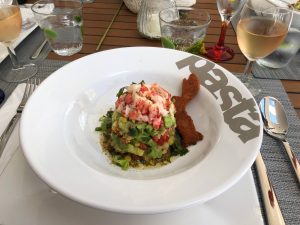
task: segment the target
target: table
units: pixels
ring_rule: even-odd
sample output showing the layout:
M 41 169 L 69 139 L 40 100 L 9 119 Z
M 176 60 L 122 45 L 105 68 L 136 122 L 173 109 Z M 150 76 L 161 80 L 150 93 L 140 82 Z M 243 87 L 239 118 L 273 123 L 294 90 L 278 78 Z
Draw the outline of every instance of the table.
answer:
M 50 52 L 46 58 L 53 59 L 67 61 L 72 61 L 89 54 L 97 52 L 96 48 L 101 38 L 121 4 L 123 0 L 95 0 L 94 3 L 84 5 L 84 44 L 83 49 L 79 53 L 69 57 L 62 57 Z M 130 46 L 150 46 L 161 47 L 160 40 L 151 40 L 143 38 L 136 30 L 136 14 L 131 13 L 123 4 L 121 9 L 106 37 L 99 51 L 115 48 Z M 262 150 L 266 159 L 271 176 L 279 178 L 282 182 L 277 181 L 273 184 L 280 196 L 286 196 L 286 190 L 290 187 L 287 185 L 292 183 L 294 178 L 287 161 L 283 161 L 286 159 L 285 152 L 280 150 L 277 145 L 272 142 L 271 138 L 266 137 L 266 141 L 264 141 Z M 209 44 L 213 44 L 217 42 L 219 36 L 221 24 L 219 14 L 216 8 L 215 0 L 198 0 L 201 7 L 208 10 L 211 15 L 213 20 L 209 27 L 205 42 Z M 219 64 L 234 73 L 242 73 L 246 63 L 246 59 L 241 53 L 236 40 L 234 28 L 230 27 L 227 34 L 226 43 L 235 50 L 236 54 L 235 58 L 228 62 L 221 63 Z M 293 105 L 297 111 L 300 118 L 300 81 L 281 81 Z M 292 202 L 288 199 L 286 203 L 284 198 L 281 199 L 283 207 L 283 210 L 290 221 L 299 214 L 299 207 L 296 209 L 293 208 L 293 204 L 299 205 L 298 201 L 299 193 L 298 187 L 292 186 L 296 200 Z M 299 129 L 296 129 L 297 133 L 292 137 L 298 144 Z M 275 152 L 270 155 L 269 147 Z M 32 3 L 36 0 L 27 0 L 27 3 Z M 290 177 L 285 175 L 289 173 Z M 281 167 L 283 163 L 285 167 Z
M 49 52 L 48 59 L 64 60 L 71 61 L 92 53 L 97 52 L 96 48 L 102 36 L 122 3 L 122 0 L 95 0 L 94 3 L 84 4 L 83 12 L 84 24 L 84 43 L 83 48 L 79 53 L 69 57 L 62 57 L 57 55 L 53 52 Z M 103 43 L 98 51 L 122 47 L 135 46 L 150 46 L 161 47 L 161 44 L 159 40 L 151 40 L 143 38 L 138 32 L 136 28 L 137 27 L 136 20 L 137 16 L 126 8 L 127 7 L 123 4 Z M 246 64 L 246 59 L 241 52 L 238 46 L 234 29 L 230 26 L 228 30 L 225 42 L 229 47 L 233 48 L 236 54 L 234 58 L 230 61 L 219 64 L 233 73 L 242 73 Z M 202 0 L 196 2 L 200 7 L 207 10 L 212 15 L 212 21 L 208 29 L 205 43 L 212 45 L 217 42 L 220 32 L 220 17 L 217 9 L 215 0 Z M 282 80 L 282 83 L 300 119 L 300 81 Z M 30 0 L 26 1 L 31 4 L 34 0 Z

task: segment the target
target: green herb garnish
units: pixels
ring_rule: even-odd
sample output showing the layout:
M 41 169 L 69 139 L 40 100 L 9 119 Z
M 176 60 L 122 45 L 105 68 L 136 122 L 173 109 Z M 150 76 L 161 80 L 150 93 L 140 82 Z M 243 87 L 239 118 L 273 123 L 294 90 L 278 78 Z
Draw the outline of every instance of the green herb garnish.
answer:
M 95 131 L 102 132 L 105 136 L 109 136 L 111 132 L 112 124 L 112 117 L 113 111 L 109 110 L 111 111 L 108 111 L 106 115 L 101 117 L 100 120 L 101 124 L 100 126 L 95 128 Z
M 188 149 L 184 147 L 181 143 L 181 138 L 179 134 L 176 129 L 175 135 L 175 139 L 174 142 L 170 147 L 171 155 L 174 156 L 180 155 L 181 156 L 186 155 L 184 154 L 188 153 Z
M 168 39 L 170 38 L 165 37 L 161 37 L 161 39 L 163 47 L 173 49 L 175 49 L 176 46 L 175 45 L 172 41 L 173 40 Z
M 57 38 L 58 35 L 57 32 L 54 31 L 54 30 L 46 28 L 45 29 L 44 27 L 43 32 L 46 38 L 50 39 L 54 39 Z
M 199 40 L 199 41 L 195 43 L 191 46 L 186 49 L 185 51 L 186 51 L 193 54 L 198 55 L 202 55 L 206 54 L 206 52 L 204 42 L 203 40 Z
M 74 15 L 74 20 L 78 23 L 80 23 L 82 20 L 81 16 L 77 15 L 75 17 Z
M 124 92 L 124 91 L 126 88 L 127 87 L 122 87 L 118 92 L 116 96 L 119 98 Z

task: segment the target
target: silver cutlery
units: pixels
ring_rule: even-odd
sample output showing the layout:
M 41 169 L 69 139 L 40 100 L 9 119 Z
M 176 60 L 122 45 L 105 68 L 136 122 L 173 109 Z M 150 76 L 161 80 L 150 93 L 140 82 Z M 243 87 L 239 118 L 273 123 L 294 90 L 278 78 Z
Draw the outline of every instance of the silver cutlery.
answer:
M 21 115 L 27 101 L 36 88 L 40 83 L 40 79 L 38 78 L 37 78 L 28 79 L 28 80 L 26 84 L 25 89 L 22 100 L 18 107 L 16 111 L 16 113 L 7 126 L 0 138 L 0 158 L 2 154 L 8 140 L 18 121 L 21 117 Z
M 260 101 L 259 106 L 263 119 L 265 132 L 272 137 L 282 142 L 288 155 L 298 180 L 298 183 L 300 183 L 300 166 L 298 161 L 291 147 L 286 139 L 286 135 L 288 130 L 288 122 L 286 116 L 286 114 L 282 105 L 277 99 L 273 97 L 269 96 L 265 97 Z
M 37 59 L 44 47 L 47 43 L 47 40 L 44 40 L 41 45 L 37 48 L 30 58 L 31 59 Z
M 276 195 L 269 178 L 268 176 L 266 167 L 261 154 L 259 152 L 259 154 L 256 159 L 255 163 L 258 174 L 258 179 L 260 184 L 263 200 L 264 206 L 266 213 L 267 220 L 269 225 L 285 225 L 285 222 L 278 203 Z

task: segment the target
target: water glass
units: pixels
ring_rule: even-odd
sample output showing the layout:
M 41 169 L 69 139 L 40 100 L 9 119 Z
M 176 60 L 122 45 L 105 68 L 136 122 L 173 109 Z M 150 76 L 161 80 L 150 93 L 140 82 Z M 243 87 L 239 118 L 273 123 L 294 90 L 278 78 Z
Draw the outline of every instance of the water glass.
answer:
M 262 59 L 257 60 L 258 64 L 266 67 L 275 68 L 281 68 L 287 66 L 292 60 L 300 49 L 300 11 L 293 10 L 293 17 L 291 25 L 287 35 L 284 40 L 281 44 L 273 53 Z
M 175 8 L 170 8 L 163 10 L 159 13 L 161 34 L 161 39 L 163 47 L 175 49 L 188 52 L 199 55 L 204 51 L 204 47 L 203 43 L 209 23 L 211 22 L 211 18 L 208 12 L 204 10 L 195 8 L 183 7 L 179 7 Z
M 137 28 L 140 34 L 144 37 L 152 39 L 158 39 L 161 37 L 159 21 L 159 12 L 164 9 L 168 8 L 173 7 L 176 5 L 174 0 L 142 0 L 141 3 L 137 17 Z
M 32 5 L 32 10 L 38 23 L 40 27 L 43 31 L 45 37 L 48 41 L 53 51 L 57 54 L 63 56 L 69 56 L 74 54 L 78 52 L 82 49 L 83 37 L 82 3 L 80 0 L 41 0 Z

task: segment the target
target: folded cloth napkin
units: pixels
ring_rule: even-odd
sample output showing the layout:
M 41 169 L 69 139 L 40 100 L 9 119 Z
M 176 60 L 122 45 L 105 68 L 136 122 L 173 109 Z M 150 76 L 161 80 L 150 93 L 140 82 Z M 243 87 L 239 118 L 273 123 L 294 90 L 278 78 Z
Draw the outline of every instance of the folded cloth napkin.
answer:
M 24 93 L 26 84 L 22 83 L 24 84 L 19 84 L 13 92 L 9 97 L 5 103 L 0 109 L 0 133 L 1 135 L 12 118 L 15 114 L 17 108 L 20 103 Z M 10 160 L 18 148 L 19 146 L 19 124 L 17 124 L 17 125 L 13 132 L 12 133 L 0 158 L 0 176 L 8 164 Z
M 179 6 L 191 6 L 195 4 L 196 2 L 196 0 L 176 0 L 176 5 Z

